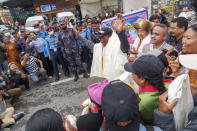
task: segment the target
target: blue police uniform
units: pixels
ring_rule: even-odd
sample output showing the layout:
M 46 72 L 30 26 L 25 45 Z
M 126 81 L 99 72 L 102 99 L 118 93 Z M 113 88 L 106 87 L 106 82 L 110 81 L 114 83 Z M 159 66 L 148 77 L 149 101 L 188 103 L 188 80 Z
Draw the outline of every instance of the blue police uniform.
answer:
M 56 79 L 59 80 L 59 72 L 57 64 L 58 62 L 59 61 L 62 66 L 62 70 L 63 70 L 65 75 L 69 73 L 69 71 L 68 67 L 65 63 L 61 50 L 60 46 L 57 43 L 56 45 L 56 41 L 58 41 L 58 34 L 56 33 L 55 32 L 54 36 L 52 36 L 48 35 L 45 40 L 45 45 L 46 45 L 49 56 L 51 56 L 53 65 L 54 72 L 56 76 Z
M 87 27 L 86 31 L 87 33 L 87 39 L 90 40 L 91 40 L 91 36 L 93 32 L 93 31 L 91 27 Z
M 47 32 L 46 32 L 42 30 L 41 29 L 39 35 L 37 32 L 36 34 L 37 38 L 41 38 L 45 39 L 47 36 Z
M 17 50 L 20 52 L 25 52 L 26 50 L 26 38 L 20 38 L 17 42 Z
M 90 49 L 86 46 L 85 45 L 83 42 L 80 42 L 80 44 L 82 48 L 82 52 L 81 57 L 82 57 L 82 61 L 86 63 L 87 66 L 85 67 L 87 67 L 87 71 L 90 72 L 92 60 L 91 62 L 91 54 Z M 82 29 L 82 31 L 79 31 L 79 34 L 80 36 L 89 40 L 91 40 L 91 36 L 89 30 L 88 32 L 88 28 L 86 29 Z
M 85 29 L 82 29 L 82 31 L 78 31 L 80 36 L 87 39 L 87 34 Z M 80 42 L 80 45 L 81 47 L 84 46 L 86 45 L 82 42 Z

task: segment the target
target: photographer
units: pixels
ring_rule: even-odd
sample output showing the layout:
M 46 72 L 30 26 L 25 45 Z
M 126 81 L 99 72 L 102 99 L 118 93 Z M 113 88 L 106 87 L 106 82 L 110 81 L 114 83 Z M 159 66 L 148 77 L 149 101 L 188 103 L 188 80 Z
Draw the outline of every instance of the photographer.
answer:
M 8 74 L 9 78 L 10 81 L 15 83 L 16 84 L 15 87 L 17 87 L 21 85 L 24 85 L 26 89 L 27 90 L 31 89 L 29 87 L 29 81 L 27 77 L 22 70 L 17 67 L 14 63 L 9 63 L 9 64 L 8 66 L 10 71 L 9 72 L 9 76 Z
M 46 72 L 43 66 L 43 65 L 42 61 L 38 59 L 33 56 L 31 56 L 27 53 L 22 52 L 21 55 L 21 64 L 27 71 L 30 75 L 30 77 L 34 83 L 36 83 L 40 80 L 40 76 L 44 81 L 47 81 Z M 40 68 L 39 65 L 37 63 L 41 64 L 40 65 Z
M 16 88 L 15 89 L 16 85 L 14 82 L 10 81 L 8 77 L 7 76 L 9 75 L 6 75 L 3 77 L 0 76 L 0 86 L 2 86 L 4 90 L 4 95 L 6 99 L 5 102 L 6 100 L 6 104 L 8 107 L 12 107 L 12 105 L 11 106 L 9 102 L 8 104 L 8 100 L 9 98 L 11 99 L 11 104 L 13 104 L 18 100 L 21 94 L 21 88 Z

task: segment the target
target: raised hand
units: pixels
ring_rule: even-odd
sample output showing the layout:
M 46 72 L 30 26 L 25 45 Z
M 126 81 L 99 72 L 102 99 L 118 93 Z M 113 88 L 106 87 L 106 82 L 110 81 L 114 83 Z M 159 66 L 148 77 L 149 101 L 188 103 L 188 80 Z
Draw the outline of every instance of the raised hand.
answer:
M 77 31 L 76 27 L 73 27 L 73 31 L 75 32 L 76 37 L 80 36 L 79 35 L 78 31 Z
M 117 32 L 117 33 L 121 33 L 119 32 L 123 31 L 124 22 L 124 18 L 123 18 L 122 14 L 118 13 L 117 16 L 117 17 L 116 21 L 112 21 L 112 25 L 113 27 Z
M 56 44 L 60 44 L 60 43 L 57 39 Z
M 44 68 L 40 68 L 40 72 L 45 72 L 45 69 Z

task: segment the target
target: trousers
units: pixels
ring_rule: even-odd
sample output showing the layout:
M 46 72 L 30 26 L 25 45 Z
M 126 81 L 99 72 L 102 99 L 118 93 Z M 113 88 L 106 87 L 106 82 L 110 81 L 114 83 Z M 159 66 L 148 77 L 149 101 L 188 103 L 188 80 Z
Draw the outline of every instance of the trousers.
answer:
M 76 72 L 77 70 L 78 69 L 83 72 L 85 71 L 82 63 L 80 54 L 79 53 L 75 53 L 71 52 L 73 53 L 66 54 L 66 57 L 68 61 L 72 72 Z
M 92 61 L 91 60 L 90 49 L 87 49 L 89 48 L 85 46 L 83 47 L 82 48 L 82 61 L 85 62 L 87 67 L 86 68 L 88 72 L 91 70 L 91 65 Z
M 40 70 L 36 71 L 35 73 L 31 74 L 30 73 L 30 77 L 34 83 L 36 83 L 40 80 L 40 76 L 43 80 L 47 80 L 46 72 L 40 72 Z
M 11 104 L 12 104 L 18 100 L 20 96 L 22 91 L 21 88 L 12 88 L 14 89 L 9 89 L 8 92 L 9 98 L 11 98 Z
M 0 118 L 2 119 L 3 123 L 1 126 L 1 128 L 4 128 L 12 124 L 15 124 L 15 122 L 14 118 L 11 117 L 14 115 L 14 108 L 12 107 L 10 107 L 6 109 L 5 112 L 4 111 L 1 115 L 0 113 Z
M 38 57 L 43 63 L 43 65 L 45 69 L 48 76 L 53 76 L 53 69 L 52 62 L 47 58 L 49 57 L 45 57 L 43 51 L 42 53 L 38 53 Z
M 20 81 L 16 82 L 17 86 L 24 85 L 26 89 L 29 89 L 29 81 L 28 77 L 24 77 L 26 78 L 21 78 Z
M 58 62 L 61 64 L 63 72 L 65 73 L 63 74 L 69 73 L 69 70 L 68 66 L 65 62 L 60 48 L 58 48 L 57 51 L 51 50 L 50 49 L 50 53 L 52 58 L 53 69 L 56 77 L 59 77 Z

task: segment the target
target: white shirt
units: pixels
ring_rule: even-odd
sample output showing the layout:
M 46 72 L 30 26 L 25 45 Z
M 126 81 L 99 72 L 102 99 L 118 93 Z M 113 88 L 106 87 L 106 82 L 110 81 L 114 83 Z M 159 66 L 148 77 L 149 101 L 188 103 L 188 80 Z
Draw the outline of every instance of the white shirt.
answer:
M 144 46 L 150 43 L 151 38 L 151 34 L 148 34 L 142 41 L 140 46 L 138 50 L 139 53 L 143 53 L 142 52 Z M 137 49 L 139 44 L 140 44 L 140 40 L 138 36 L 134 42 L 133 46 L 136 50 Z
M 109 39 L 108 43 L 104 48 L 102 44 L 103 43 L 95 44 L 93 52 L 93 59 L 90 76 L 96 76 L 100 77 L 107 78 L 109 81 L 114 80 L 119 77 L 123 72 L 124 74 L 124 65 L 127 61 L 127 55 L 121 51 L 120 46 L 120 41 L 118 36 L 114 31 L 112 35 Z

